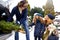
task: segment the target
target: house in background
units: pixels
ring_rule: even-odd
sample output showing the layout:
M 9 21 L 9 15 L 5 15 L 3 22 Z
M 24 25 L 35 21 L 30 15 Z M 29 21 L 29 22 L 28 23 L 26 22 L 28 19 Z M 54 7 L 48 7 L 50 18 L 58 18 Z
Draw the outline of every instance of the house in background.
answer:
M 56 25 L 59 33 L 60 33 L 60 12 L 56 12 L 56 15 L 54 21 L 54 25 Z
M 56 12 L 56 13 L 55 16 L 56 14 L 54 21 L 55 26 L 56 25 L 60 25 L 60 12 Z

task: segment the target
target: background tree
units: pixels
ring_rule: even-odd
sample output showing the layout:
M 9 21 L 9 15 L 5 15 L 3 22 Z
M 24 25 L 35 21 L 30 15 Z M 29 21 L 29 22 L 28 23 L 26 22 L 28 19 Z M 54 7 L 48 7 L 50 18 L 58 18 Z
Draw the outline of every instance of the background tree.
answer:
M 28 16 L 30 16 L 30 4 L 28 3 Z M 22 1 L 27 1 L 28 2 L 28 0 L 24 0 Z
M 43 8 L 35 7 L 31 9 L 31 13 L 30 14 L 32 17 L 33 18 L 34 13 L 39 13 L 43 15 L 44 17 L 44 11 L 41 9 Z
M 54 7 L 53 2 L 52 0 L 47 0 L 47 2 L 45 6 L 43 6 L 44 12 L 45 13 L 44 16 L 49 13 L 52 13 L 50 14 L 55 15 Z
M 30 4 L 28 4 L 28 16 L 30 16 Z

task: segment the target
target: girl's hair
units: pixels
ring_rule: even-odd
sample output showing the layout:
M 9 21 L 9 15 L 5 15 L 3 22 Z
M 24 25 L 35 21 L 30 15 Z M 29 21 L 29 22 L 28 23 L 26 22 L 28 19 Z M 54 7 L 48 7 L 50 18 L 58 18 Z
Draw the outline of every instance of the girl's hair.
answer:
M 23 7 L 25 3 L 29 3 L 26 1 L 20 1 L 17 6 L 19 7 Z

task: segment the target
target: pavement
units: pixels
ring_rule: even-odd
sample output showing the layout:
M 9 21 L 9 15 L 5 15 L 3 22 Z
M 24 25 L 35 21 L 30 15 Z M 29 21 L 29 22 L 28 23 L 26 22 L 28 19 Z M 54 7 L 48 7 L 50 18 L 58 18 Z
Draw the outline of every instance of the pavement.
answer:
M 19 40 L 26 40 L 26 36 L 25 35 L 27 34 L 23 34 L 19 32 Z M 33 26 L 32 31 L 30 31 L 30 40 L 34 40 L 34 28 Z M 13 35 L 6 39 L 7 40 L 16 40 L 14 39 L 15 33 L 13 30 L 12 34 Z
M 1 35 L 0 40 L 16 40 L 14 39 L 15 33 L 16 32 L 12 31 L 12 34 L 8 34 L 4 36 L 2 36 Z M 27 34 L 23 34 L 19 32 L 19 40 L 26 40 L 26 36 L 25 35 Z M 34 28 L 33 26 L 32 31 L 30 31 L 30 40 L 34 40 Z M 59 35 L 59 40 L 60 40 L 60 33 Z
M 4 34 L 0 35 L 0 40 L 5 40 L 12 35 L 11 33 L 9 34 Z

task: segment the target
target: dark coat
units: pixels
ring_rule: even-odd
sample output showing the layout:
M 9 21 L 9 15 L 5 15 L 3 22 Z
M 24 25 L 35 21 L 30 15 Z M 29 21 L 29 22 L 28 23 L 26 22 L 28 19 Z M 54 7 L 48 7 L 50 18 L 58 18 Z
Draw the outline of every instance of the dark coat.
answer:
M 48 38 L 48 40 L 59 40 L 59 37 L 58 37 L 52 33 Z
M 9 9 L 0 4 L 0 21 L 3 20 L 7 21 L 8 17 L 10 14 Z M 3 15 L 1 14 L 6 13 Z
M 45 30 L 45 25 L 38 20 L 37 20 L 35 25 L 34 36 L 42 36 Z
M 24 22 L 27 18 L 27 9 L 25 9 L 21 12 L 23 13 L 21 15 L 17 6 L 13 8 L 9 18 L 8 17 L 8 21 L 12 21 L 11 20 L 14 15 L 16 16 L 16 21 Z

